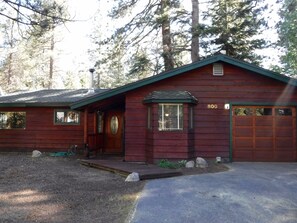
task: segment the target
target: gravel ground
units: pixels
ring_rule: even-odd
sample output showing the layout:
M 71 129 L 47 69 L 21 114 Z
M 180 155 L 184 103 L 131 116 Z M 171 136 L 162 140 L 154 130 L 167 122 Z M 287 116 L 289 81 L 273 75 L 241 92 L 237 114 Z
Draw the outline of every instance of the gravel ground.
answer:
M 0 153 L 0 223 L 20 222 L 24 223 L 35 222 L 75 223 L 94 222 L 125 222 L 132 210 L 139 193 L 143 188 L 145 182 L 125 182 L 123 177 L 107 172 L 94 169 L 80 165 L 77 159 L 73 157 L 72 158 L 52 157 L 44 155 L 38 158 L 32 158 L 31 154 L 7 153 Z

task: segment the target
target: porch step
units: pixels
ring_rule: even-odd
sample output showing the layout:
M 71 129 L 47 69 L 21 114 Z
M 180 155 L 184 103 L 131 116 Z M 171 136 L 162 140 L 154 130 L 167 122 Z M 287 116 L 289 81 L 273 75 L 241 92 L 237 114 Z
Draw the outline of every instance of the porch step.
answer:
M 138 173 L 141 180 L 142 180 L 171 177 L 178 176 L 182 175 L 182 174 L 179 170 L 162 168 L 155 165 L 149 164 L 143 164 L 137 163 L 125 162 L 118 160 L 80 160 L 80 164 L 87 166 L 103 170 L 118 174 L 122 176 L 127 177 L 130 173 L 134 172 Z

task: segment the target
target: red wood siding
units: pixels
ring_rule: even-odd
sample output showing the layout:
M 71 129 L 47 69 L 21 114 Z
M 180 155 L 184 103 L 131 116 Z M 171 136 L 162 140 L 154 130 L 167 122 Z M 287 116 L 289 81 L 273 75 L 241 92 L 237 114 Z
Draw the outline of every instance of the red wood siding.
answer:
M 82 148 L 83 144 L 83 113 L 81 113 L 80 125 L 54 125 L 54 108 L 38 108 L 1 108 L 0 111 L 21 111 L 26 112 L 26 129 L 0 129 L 0 151 L 31 151 L 35 149 L 42 151 L 67 151 L 70 146 L 75 144 Z
M 229 110 L 224 110 L 224 104 L 232 102 L 253 103 L 296 103 L 297 93 L 293 88 L 286 88 L 286 84 L 275 80 L 228 64 L 224 64 L 224 76 L 212 76 L 212 65 L 206 66 L 202 68 L 137 89 L 126 94 L 126 112 L 125 139 L 126 145 L 125 149 L 126 159 L 134 161 L 145 161 L 145 156 L 153 151 L 149 158 L 170 157 L 175 156 L 174 158 L 180 157 L 179 153 L 186 144 L 185 140 L 190 140 L 185 138 L 179 137 L 183 134 L 169 135 L 163 132 L 151 132 L 147 131 L 147 105 L 144 105 L 142 101 L 150 92 L 158 90 L 183 90 L 188 91 L 198 99 L 198 105 L 194 106 L 194 126 L 193 145 L 195 152 L 194 156 L 200 156 L 208 158 L 212 158 L 219 156 L 229 158 L 230 136 L 230 119 Z M 216 104 L 218 109 L 209 109 L 208 104 Z M 155 141 L 152 145 L 152 138 L 157 139 L 159 136 L 163 139 L 159 141 Z M 179 142 L 176 142 L 177 138 Z

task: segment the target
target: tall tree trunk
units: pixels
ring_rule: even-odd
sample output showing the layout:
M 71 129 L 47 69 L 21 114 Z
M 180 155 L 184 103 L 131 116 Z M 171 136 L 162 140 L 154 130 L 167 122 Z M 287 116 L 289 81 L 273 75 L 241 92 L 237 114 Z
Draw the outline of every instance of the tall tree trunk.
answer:
M 13 53 L 11 52 L 9 53 L 8 62 L 8 68 L 7 81 L 7 85 L 10 86 L 12 77 L 13 75 Z M 9 37 L 9 43 L 10 49 L 12 52 L 15 44 L 14 43 L 14 26 L 15 22 L 13 21 L 12 20 L 11 27 Z
M 199 0 L 192 0 L 192 33 L 191 52 L 191 58 L 192 62 L 198 61 L 199 59 Z
M 161 4 L 162 28 L 162 35 L 163 53 L 162 55 L 164 60 L 165 72 L 174 68 L 174 64 L 172 52 L 171 34 L 170 27 L 170 21 L 168 13 L 169 8 L 169 0 L 161 0 Z
M 51 53 L 50 54 L 49 71 L 49 72 L 48 89 L 52 89 L 53 80 L 54 66 L 54 54 L 53 56 L 55 44 L 54 39 L 54 34 L 53 32 L 50 38 L 50 49 Z

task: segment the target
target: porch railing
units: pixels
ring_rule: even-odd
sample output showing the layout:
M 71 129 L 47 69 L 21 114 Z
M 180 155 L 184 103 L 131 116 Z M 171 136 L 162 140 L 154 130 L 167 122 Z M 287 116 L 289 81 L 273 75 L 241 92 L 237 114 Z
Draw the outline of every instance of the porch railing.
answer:
M 98 153 L 102 153 L 103 151 L 103 135 L 97 134 L 88 134 L 87 141 L 87 142 L 89 149 L 96 151 Z

